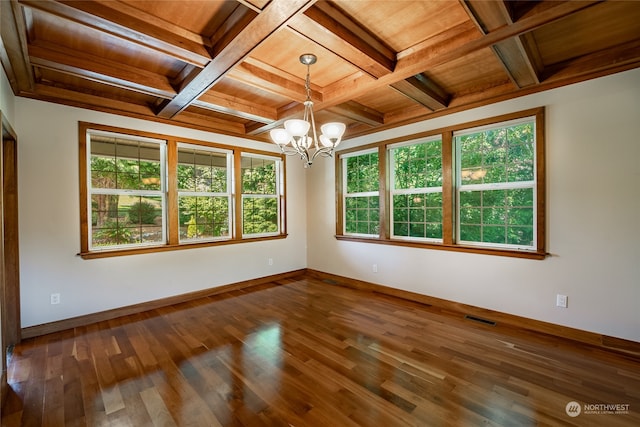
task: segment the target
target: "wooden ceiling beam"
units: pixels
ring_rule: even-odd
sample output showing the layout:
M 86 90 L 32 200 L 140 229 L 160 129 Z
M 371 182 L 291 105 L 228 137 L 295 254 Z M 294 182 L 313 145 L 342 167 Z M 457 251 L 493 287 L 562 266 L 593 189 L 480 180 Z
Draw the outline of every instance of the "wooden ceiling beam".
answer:
M 247 58 L 242 63 L 235 67 L 228 73 L 226 77 L 239 82 L 252 86 L 257 87 L 272 94 L 288 98 L 300 103 L 304 102 L 306 98 L 305 80 L 299 77 L 291 75 L 252 58 Z M 322 99 L 322 93 L 311 83 L 311 97 L 314 102 L 320 102 Z
M 33 66 L 45 68 L 108 85 L 163 98 L 170 98 L 175 95 L 175 91 L 166 77 L 154 73 L 100 57 L 43 42 L 39 42 L 29 45 L 28 49 L 30 61 Z
M 542 71 L 542 63 L 539 59 L 537 48 L 533 39 L 530 34 L 525 34 L 501 41 L 491 47 L 503 65 L 513 83 L 520 88 L 540 83 L 540 75 Z M 483 33 L 487 34 L 507 25 L 511 25 L 515 22 L 512 13 L 507 4 L 503 1 L 461 0 L 462 4 L 469 15 Z
M 308 39 L 330 51 L 369 75 L 376 78 L 392 73 L 395 67 L 396 59 L 396 53 L 376 36 L 346 15 L 331 2 L 318 2 L 302 14 L 295 16 L 289 24 L 290 28 Z
M 97 91 L 66 87 L 61 87 L 44 83 L 37 83 L 37 94 L 34 94 L 33 98 L 45 101 L 49 101 L 77 107 L 111 112 L 119 114 L 147 116 L 153 112 L 151 106 L 146 104 L 137 104 L 128 99 L 123 99 L 107 98 Z
M 421 73 L 390 85 L 390 87 L 407 97 L 433 111 L 435 111 L 446 107 L 450 98 L 449 94 L 425 75 L 424 73 Z
M 137 118 L 144 120 L 180 126 L 228 135 L 239 135 L 244 133 L 244 126 L 240 123 L 233 122 L 188 111 L 172 120 L 164 119 L 155 116 L 150 105 L 144 104 L 135 104 L 129 100 L 106 98 L 101 94 L 81 92 L 74 90 L 36 83 L 36 95 L 30 97 L 32 98 L 80 108 Z
M 382 77 L 377 80 L 372 80 L 370 76 L 360 72 L 353 75 L 323 89 L 323 101 L 314 106 L 315 111 L 326 109 L 355 99 L 383 86 L 388 86 L 437 66 L 450 62 L 513 37 L 518 36 L 592 6 L 599 1 L 561 2 L 553 2 L 534 14 L 529 13 L 512 25 L 506 25 L 484 35 L 479 30 L 475 24 L 467 22 L 451 28 L 404 51 L 397 54 L 398 60 L 393 73 Z M 259 134 L 274 128 L 274 123 L 252 128 L 251 134 Z M 279 116 L 280 121 L 293 117 L 294 112 L 289 116 Z
M 32 93 L 31 98 L 87 109 L 99 111 L 163 123 L 187 127 L 212 132 L 237 136 L 244 133 L 244 127 L 242 123 L 234 122 L 204 115 L 196 112 L 188 111 L 176 118 L 171 120 L 159 118 L 153 115 L 153 111 L 151 105 L 135 103 L 130 100 L 122 99 L 105 98 L 102 94 L 93 92 L 85 92 L 43 84 L 36 83 L 36 95 Z
M 285 25 L 294 16 L 312 5 L 315 0 L 289 0 L 284 2 L 271 2 L 247 25 L 233 39 L 214 47 L 214 57 L 205 68 L 182 87 L 177 95 L 158 110 L 157 115 L 164 118 L 172 118 L 186 108 L 199 97 L 226 75 L 233 67 L 238 65 L 272 33 Z
M 27 42 L 24 38 L 27 31 L 25 27 L 25 19 L 22 8 L 13 2 L 8 2 L 0 1 L 0 59 L 10 84 L 14 93 L 19 94 L 33 91 L 35 87 L 35 82 L 27 51 Z
M 566 61 L 549 66 L 545 69 L 544 82 L 552 82 L 560 80 L 569 80 L 574 79 L 578 81 L 584 80 L 580 76 L 589 75 L 596 75 L 605 71 L 609 72 L 614 71 L 622 71 L 640 66 L 640 38 L 634 41 L 619 45 L 613 48 L 604 49 L 582 57 Z
M 348 102 L 326 109 L 331 112 L 368 125 L 377 126 L 384 124 L 384 115 L 380 112 L 367 107 L 354 101 L 348 101 Z
M 242 32 L 244 28 L 248 25 L 258 16 L 258 12 L 252 9 L 245 8 L 238 5 L 225 21 L 216 31 L 209 41 L 214 55 L 223 50 L 226 45 L 227 45 Z
M 429 69 L 452 61 L 515 36 L 523 34 L 541 26 L 558 20 L 598 3 L 597 1 L 582 1 L 578 2 L 563 2 L 534 15 L 529 15 L 511 25 L 504 26 L 483 36 L 474 25 L 470 23 L 461 24 L 398 54 L 398 60 L 394 73 L 373 81 L 367 76 L 362 76 L 352 79 L 341 81 L 324 89 L 324 100 L 322 104 L 317 106 L 318 109 L 331 107 L 363 95 L 376 88 L 393 84 Z
M 534 55 L 526 48 L 523 39 L 525 35 L 506 40 L 495 45 L 492 48 L 504 67 L 513 83 L 519 88 L 522 88 L 540 83 L 540 75 L 543 69 L 538 69 L 537 65 L 542 63 L 534 60 Z M 530 41 L 534 39 L 529 38 Z
M 82 1 L 26 0 L 18 0 L 21 5 L 45 12 L 119 38 L 138 45 L 152 49 L 181 61 L 201 67 L 205 66 L 211 59 L 210 55 L 205 46 L 208 42 L 199 35 L 192 33 L 181 28 L 144 13 L 123 3 L 110 0 Z
M 220 93 L 212 93 L 212 91 L 208 91 L 201 96 L 198 100 L 194 101 L 192 105 L 205 109 L 231 115 L 253 121 L 264 123 L 270 123 L 277 120 L 277 112 L 275 108 L 268 108 L 262 105 Z

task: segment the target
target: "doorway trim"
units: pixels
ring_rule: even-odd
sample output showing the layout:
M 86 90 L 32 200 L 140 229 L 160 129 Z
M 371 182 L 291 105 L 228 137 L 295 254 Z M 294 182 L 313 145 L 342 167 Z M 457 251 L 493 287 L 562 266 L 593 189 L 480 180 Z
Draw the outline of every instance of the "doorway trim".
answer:
M 7 357 L 8 349 L 21 341 L 20 301 L 19 266 L 18 213 L 17 136 L 4 114 L 0 113 L 1 140 L 0 147 L 0 177 L 1 181 L 0 192 L 0 297 L 1 333 L 0 337 L 2 373 L 0 383 L 0 406 L 4 403 L 8 391 L 7 376 Z

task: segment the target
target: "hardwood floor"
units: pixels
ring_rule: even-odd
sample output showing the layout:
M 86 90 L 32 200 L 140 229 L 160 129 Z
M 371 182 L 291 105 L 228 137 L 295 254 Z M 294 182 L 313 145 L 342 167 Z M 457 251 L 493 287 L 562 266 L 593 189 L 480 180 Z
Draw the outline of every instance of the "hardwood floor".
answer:
M 636 426 L 640 425 L 640 361 L 627 356 L 543 335 L 478 324 L 428 306 L 387 296 L 331 285 L 314 279 L 299 278 L 200 299 L 191 302 L 26 340 L 15 348 L 8 368 L 9 394 L 2 412 L 2 426 L 295 426 Z M 566 411 L 571 401 L 582 413 Z

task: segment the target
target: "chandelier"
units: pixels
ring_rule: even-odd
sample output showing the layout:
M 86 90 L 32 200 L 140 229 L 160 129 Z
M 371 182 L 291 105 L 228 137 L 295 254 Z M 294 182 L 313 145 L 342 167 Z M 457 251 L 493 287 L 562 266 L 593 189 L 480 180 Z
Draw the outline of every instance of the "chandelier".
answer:
M 310 66 L 317 62 L 317 57 L 313 54 L 302 54 L 299 59 L 302 64 L 307 65 L 307 71 L 305 84 L 306 96 L 304 103 L 304 113 L 302 119 L 292 119 L 284 121 L 284 128 L 277 128 L 270 131 L 271 138 L 280 148 L 285 155 L 299 155 L 307 167 L 311 166 L 317 156 L 331 157 L 335 149 L 340 143 L 346 128 L 344 123 L 335 122 L 327 123 L 321 126 L 321 134 L 318 139 L 313 110 L 313 102 L 310 95 Z

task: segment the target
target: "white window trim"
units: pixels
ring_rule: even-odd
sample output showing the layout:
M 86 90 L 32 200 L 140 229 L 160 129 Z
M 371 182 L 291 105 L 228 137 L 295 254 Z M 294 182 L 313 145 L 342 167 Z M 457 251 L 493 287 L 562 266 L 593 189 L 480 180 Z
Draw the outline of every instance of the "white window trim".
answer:
M 455 177 L 455 238 L 457 243 L 468 246 L 511 250 L 527 252 L 532 252 L 537 250 L 538 222 L 536 219 L 538 214 L 538 190 L 536 182 L 538 174 L 537 167 L 537 125 L 536 116 L 528 116 L 508 121 L 495 123 L 486 125 L 462 130 L 462 131 L 453 132 L 453 139 L 455 147 L 455 166 L 456 170 Z M 461 176 L 461 146 L 455 142 L 457 137 L 478 133 L 488 130 L 504 128 L 518 125 L 532 122 L 534 139 L 533 144 L 533 152 L 534 156 L 533 161 L 533 180 L 480 184 L 463 184 Z M 533 240 L 531 245 L 527 246 L 508 244 L 501 244 L 485 242 L 468 241 L 460 239 L 460 228 L 461 224 L 460 215 L 460 191 L 467 191 L 527 189 L 529 188 L 533 189 Z
M 159 139 L 123 134 L 119 133 L 88 129 L 86 133 L 86 156 L 87 174 L 86 178 L 87 186 L 87 199 L 86 204 L 87 211 L 88 247 L 91 252 L 111 251 L 121 249 L 125 249 L 151 247 L 167 244 L 167 188 L 166 184 L 167 180 L 166 155 L 167 147 L 167 141 Z M 160 164 L 161 186 L 160 190 L 104 189 L 94 189 L 92 185 L 91 155 L 92 135 L 96 135 L 114 138 L 119 138 L 131 141 L 154 143 L 159 145 L 160 157 Z M 92 197 L 94 194 L 117 195 L 161 197 L 162 228 L 162 242 L 157 242 L 137 243 L 106 246 L 93 246 L 92 204 Z
M 379 234 L 353 233 L 347 232 L 346 227 L 346 199 L 349 198 L 377 196 L 380 201 L 380 191 L 349 193 L 347 191 L 347 159 L 349 158 L 361 156 L 375 153 L 379 153 L 379 148 L 373 148 L 345 154 L 340 156 L 342 164 L 342 191 L 343 197 L 342 208 L 343 228 L 342 232 L 345 236 L 364 237 L 370 238 L 373 237 L 379 237 Z
M 433 187 L 421 187 L 409 189 L 396 189 L 395 186 L 395 155 L 394 150 L 403 147 L 440 141 L 442 145 L 442 135 L 435 135 L 428 138 L 422 138 L 388 145 L 387 149 L 389 160 L 389 165 L 388 169 L 389 173 L 389 199 L 390 210 L 389 215 L 390 219 L 389 224 L 390 239 L 399 240 L 414 241 L 432 243 L 442 243 L 444 238 L 427 238 L 395 235 L 395 225 L 394 216 L 395 212 L 393 202 L 395 195 L 412 194 L 421 194 L 438 193 L 442 194 L 443 186 Z
M 256 158 L 274 161 L 275 165 L 275 176 L 276 182 L 275 184 L 276 194 L 241 194 L 241 206 L 237 207 L 240 210 L 242 221 L 244 217 L 244 202 L 245 198 L 275 198 L 277 207 L 277 230 L 273 232 L 261 233 L 244 233 L 244 224 L 241 224 L 242 238 L 255 238 L 277 236 L 282 233 L 282 227 L 284 219 L 282 213 L 281 199 L 284 192 L 283 187 L 282 171 L 283 163 L 282 158 L 278 157 L 251 153 L 242 153 L 241 158 L 244 157 Z
M 229 234 L 226 236 L 222 236 L 206 238 L 181 239 L 178 235 L 179 244 L 200 243 L 222 241 L 233 239 L 234 229 L 234 224 L 233 181 L 233 151 L 227 149 L 215 148 L 201 145 L 178 142 L 177 147 L 178 153 L 180 148 L 184 148 L 219 154 L 225 154 L 226 158 L 226 192 L 209 192 L 187 191 L 177 189 L 178 204 L 180 197 L 227 197 L 228 203 L 228 218 Z

